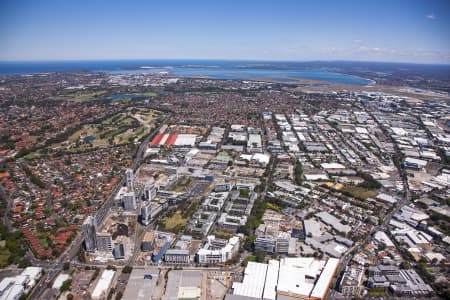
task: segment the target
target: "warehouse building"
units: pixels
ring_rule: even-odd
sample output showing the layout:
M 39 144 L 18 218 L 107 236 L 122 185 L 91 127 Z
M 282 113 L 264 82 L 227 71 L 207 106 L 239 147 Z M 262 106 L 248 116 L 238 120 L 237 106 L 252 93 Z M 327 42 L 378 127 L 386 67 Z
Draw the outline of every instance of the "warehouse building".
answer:
M 310 299 L 319 300 L 326 299 L 328 291 L 338 267 L 339 260 L 331 257 L 327 260 L 317 260 L 313 258 L 299 257 L 295 258 L 284 258 L 280 261 L 275 260 L 271 260 L 266 264 L 253 262 L 249 262 L 244 273 L 244 277 L 242 282 L 233 282 L 232 289 L 234 298 L 228 296 L 224 299 L 266 299 L 270 300 L 281 299 Z M 235 298 L 237 296 L 244 298 Z
M 115 275 L 115 271 L 105 269 L 103 272 L 92 293 L 92 299 L 97 300 L 106 298 L 109 289 L 113 279 Z

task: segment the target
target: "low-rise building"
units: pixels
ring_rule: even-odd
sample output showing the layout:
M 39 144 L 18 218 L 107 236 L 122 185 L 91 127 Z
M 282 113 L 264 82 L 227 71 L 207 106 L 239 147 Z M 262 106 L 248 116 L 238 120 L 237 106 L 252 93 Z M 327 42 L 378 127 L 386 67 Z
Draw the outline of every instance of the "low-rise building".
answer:
M 347 297 L 351 297 L 360 295 L 361 291 L 361 286 L 364 273 L 364 268 L 361 266 L 351 267 L 347 266 L 341 280 L 339 284 L 339 290 L 343 296 Z
M 215 236 L 207 236 L 207 243 L 197 253 L 197 259 L 200 264 L 218 263 L 222 263 L 226 262 L 234 257 L 237 253 L 239 249 L 239 237 L 235 236 L 231 238 L 227 241 L 225 245 L 217 245 Z
M 100 278 L 97 283 L 92 293 L 92 299 L 95 300 L 105 299 L 108 294 L 109 289 L 115 275 L 115 271 L 113 270 L 109 270 L 105 269 L 102 273 Z
M 177 249 L 168 249 L 164 255 L 164 260 L 166 263 L 183 264 L 189 264 L 190 260 L 189 250 Z
M 368 286 L 371 288 L 379 288 L 377 287 L 388 288 L 393 293 L 398 296 L 423 296 L 433 294 L 433 289 L 429 285 L 425 283 L 415 270 L 411 269 L 405 270 L 400 269 L 396 266 L 388 266 L 380 265 L 369 268 L 369 275 Z
M 241 216 L 237 216 L 229 215 L 226 213 L 222 213 L 218 221 L 218 224 L 220 228 L 224 230 L 236 232 L 239 228 L 240 226 L 244 226 L 246 224 L 247 220 L 247 216 L 245 215 Z

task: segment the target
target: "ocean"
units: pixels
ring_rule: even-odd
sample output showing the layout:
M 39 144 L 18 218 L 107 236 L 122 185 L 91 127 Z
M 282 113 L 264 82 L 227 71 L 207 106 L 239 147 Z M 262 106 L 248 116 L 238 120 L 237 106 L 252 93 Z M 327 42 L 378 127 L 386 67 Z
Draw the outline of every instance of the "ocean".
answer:
M 248 79 L 281 81 L 287 83 L 300 81 L 304 79 L 322 81 L 341 84 L 364 85 L 372 84 L 371 80 L 364 78 L 347 74 L 321 67 L 310 67 L 306 64 L 291 62 L 234 61 L 212 60 L 120 60 L 108 61 L 51 61 L 47 62 L 41 61 L 37 62 L 0 62 L 0 75 L 14 75 L 40 73 L 57 72 L 87 71 L 94 72 L 106 72 L 116 74 L 157 73 L 163 72 L 173 76 L 196 77 L 204 77 L 222 79 L 233 79 L 244 80 Z

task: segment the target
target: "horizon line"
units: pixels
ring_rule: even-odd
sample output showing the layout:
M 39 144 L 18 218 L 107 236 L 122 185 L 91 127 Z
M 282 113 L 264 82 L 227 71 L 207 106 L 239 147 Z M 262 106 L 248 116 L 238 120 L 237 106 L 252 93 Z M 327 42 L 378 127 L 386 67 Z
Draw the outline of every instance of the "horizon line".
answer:
M 269 60 L 265 59 L 229 58 L 110 58 L 106 59 L 98 58 L 90 58 L 86 59 L 49 59 L 3 60 L 0 59 L 0 63 L 38 63 L 73 62 L 102 62 L 125 61 L 165 61 L 187 61 L 191 60 L 206 61 L 235 61 L 250 62 L 287 63 L 301 63 L 330 62 L 328 63 L 337 62 L 362 63 L 374 63 L 397 64 L 425 65 L 446 66 L 450 66 L 450 63 L 432 63 L 418 62 L 396 61 L 370 60 L 357 60 L 335 59 L 319 60 L 321 59 L 303 60 Z

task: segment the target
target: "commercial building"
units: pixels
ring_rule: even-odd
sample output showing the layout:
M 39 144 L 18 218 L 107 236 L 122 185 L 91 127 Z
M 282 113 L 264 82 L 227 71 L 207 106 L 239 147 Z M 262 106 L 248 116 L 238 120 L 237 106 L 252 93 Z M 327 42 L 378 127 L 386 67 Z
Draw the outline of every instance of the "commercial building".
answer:
M 145 201 L 150 201 L 156 197 L 157 190 L 155 186 L 154 187 L 154 182 L 149 182 L 145 184 L 143 193 L 143 197 Z
M 3 278 L 0 282 L 0 299 L 11 300 L 16 300 L 20 298 L 24 294 L 30 291 L 35 285 L 38 280 L 42 274 L 42 268 L 38 267 L 26 267 L 19 275 L 12 277 L 7 277 Z
M 270 253 L 275 253 L 275 244 L 276 242 L 274 237 L 270 236 L 260 236 L 256 238 L 254 242 L 254 247 L 255 251 L 262 251 Z
M 219 184 L 215 184 L 214 188 L 214 192 L 223 192 L 230 191 L 232 189 L 232 185 L 229 183 L 217 183 Z
M 222 208 L 229 195 L 229 192 L 211 192 L 208 196 L 204 201 L 202 205 L 202 207 L 206 210 L 216 211 L 220 211 Z
M 82 226 L 84 241 L 86 251 L 91 252 L 95 252 L 96 248 L 97 248 L 96 233 L 96 225 L 95 218 L 92 216 L 88 216 L 85 220 Z
M 247 220 L 247 216 L 245 215 L 241 216 L 237 216 L 229 215 L 226 213 L 222 213 L 218 221 L 218 224 L 220 228 L 224 230 L 236 232 L 240 226 L 244 226 L 246 224 Z
M 101 252 L 111 252 L 113 249 L 112 237 L 110 233 L 104 232 L 99 232 L 96 234 L 97 246 L 97 250 Z
M 146 226 L 150 223 L 151 219 L 151 204 L 149 203 L 147 204 L 143 204 L 141 207 L 141 223 Z
M 125 257 L 125 251 L 126 247 L 125 246 L 125 242 L 118 242 L 120 243 L 115 243 L 114 248 L 113 254 L 115 259 L 124 259 Z
M 250 134 L 248 135 L 247 148 L 247 152 L 252 153 L 258 152 L 262 152 L 262 142 L 261 135 L 259 134 Z
M 215 236 L 207 236 L 207 243 L 197 253 L 197 259 L 200 264 L 219 263 L 223 263 L 233 258 L 239 250 L 239 237 L 235 236 L 230 238 L 226 243 L 225 245 L 217 245 Z
M 135 191 L 134 190 L 134 174 L 132 169 L 127 169 L 125 173 L 126 177 L 126 186 L 129 192 Z
M 361 266 L 351 267 L 347 266 L 341 280 L 339 284 L 339 290 L 342 295 L 346 297 L 351 297 L 360 295 L 361 289 L 362 280 L 364 273 L 364 268 Z
M 433 294 L 433 289 L 421 279 L 414 269 L 403 270 L 396 266 L 390 266 L 380 265 L 378 266 L 369 267 L 369 275 L 368 286 L 371 288 L 375 288 L 379 287 L 384 288 L 388 288 L 393 293 L 398 296 L 423 296 Z
M 192 134 L 182 134 L 166 133 L 164 134 L 157 134 L 153 139 L 150 144 L 151 147 L 159 147 L 164 145 L 167 146 L 186 148 L 194 147 L 196 142 L 197 136 L 198 135 Z
M 142 243 L 142 251 L 147 252 L 151 252 L 153 249 L 153 245 L 155 238 L 155 236 L 153 232 L 146 232 L 144 235 Z
M 154 247 L 152 255 L 152 261 L 155 263 L 159 263 L 162 259 L 167 250 L 169 249 L 172 242 L 175 236 L 174 234 L 165 232 L 158 232 L 154 231 L 155 236 Z
M 374 235 L 373 237 L 375 241 L 383 245 L 388 248 L 392 248 L 396 246 L 394 244 L 384 231 L 377 231 Z
M 187 271 L 173 270 L 168 273 L 168 278 L 164 295 L 161 299 L 164 300 L 194 299 L 200 299 L 202 292 L 201 288 L 202 276 L 202 271 Z
M 189 264 L 190 260 L 189 250 L 179 249 L 168 249 L 164 255 L 164 260 L 166 263 L 183 264 Z
M 59 290 L 61 290 L 60 289 L 65 281 L 71 278 L 72 277 L 68 274 L 64 274 L 62 273 L 57 276 L 57 277 L 54 281 L 53 286 L 52 284 L 52 289 Z
M 192 217 L 188 224 L 187 229 L 190 233 L 200 235 L 206 236 L 208 234 L 212 227 L 217 216 L 217 213 L 212 211 L 206 211 L 202 209 L 199 209 Z
M 126 192 L 122 197 L 123 205 L 125 210 L 127 211 L 131 211 L 136 210 L 136 197 L 134 192 Z
M 346 234 L 350 232 L 351 231 L 351 227 L 347 225 L 342 224 L 339 219 L 338 219 L 327 212 L 323 211 L 316 214 L 316 216 L 324 223 L 330 226 L 337 231 L 341 233 Z
M 284 236 L 280 236 L 278 237 L 270 236 L 259 236 L 256 238 L 254 243 L 255 251 L 264 251 L 270 253 L 277 253 L 288 254 L 289 250 L 290 237 L 288 235 Z

